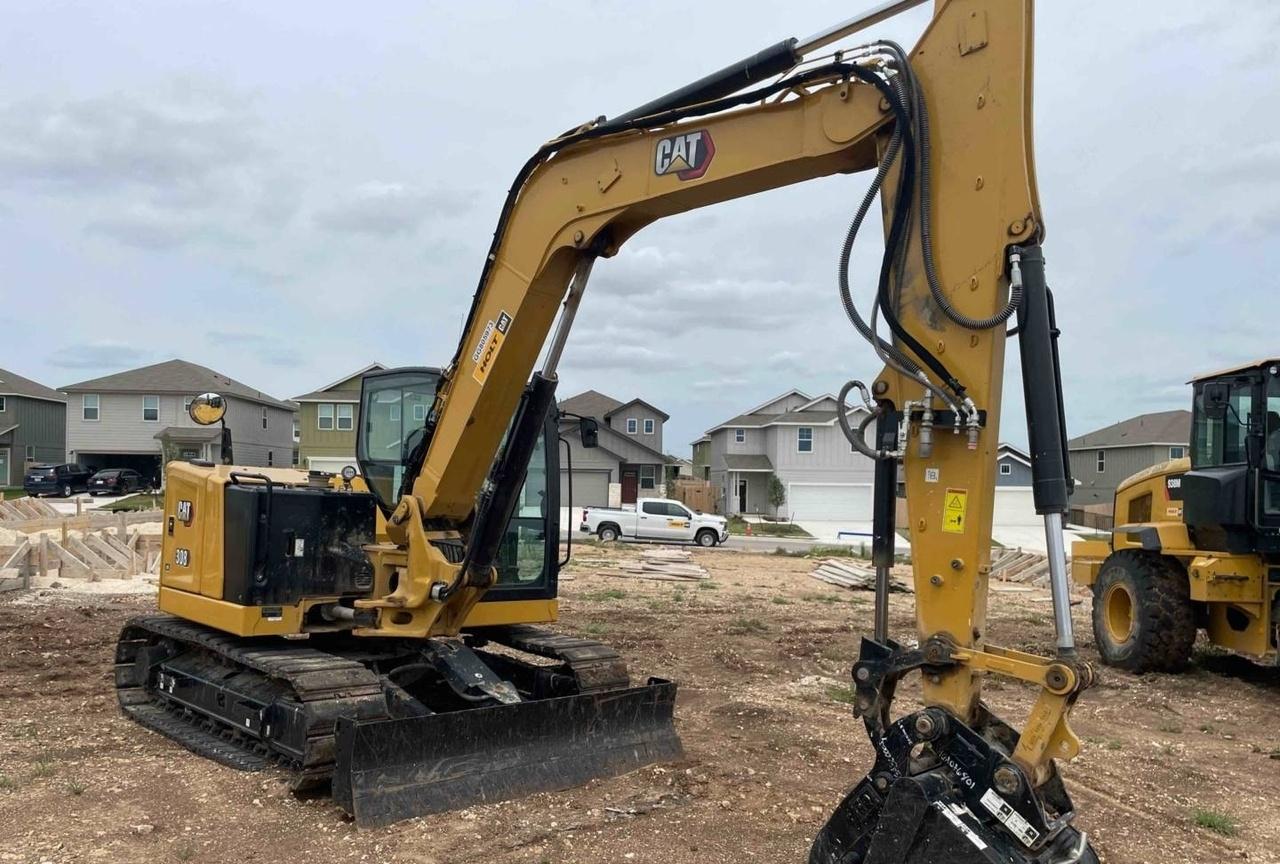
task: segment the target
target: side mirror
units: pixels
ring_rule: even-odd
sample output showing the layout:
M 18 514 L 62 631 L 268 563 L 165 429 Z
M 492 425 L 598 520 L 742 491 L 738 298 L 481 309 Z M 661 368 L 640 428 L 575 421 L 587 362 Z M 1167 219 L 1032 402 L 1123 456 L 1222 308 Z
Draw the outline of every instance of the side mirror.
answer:
M 579 424 L 580 428 L 581 446 L 584 448 L 593 448 L 598 447 L 598 422 L 593 418 L 582 418 Z
M 1209 382 L 1204 385 L 1202 393 L 1203 408 L 1205 415 L 1211 419 L 1222 420 L 1226 415 L 1229 402 L 1228 387 L 1224 382 Z
M 190 404 L 188 411 L 191 419 L 196 423 L 203 426 L 211 425 L 220 421 L 224 418 L 227 408 L 226 402 L 223 397 L 215 393 L 207 392 L 195 397 Z

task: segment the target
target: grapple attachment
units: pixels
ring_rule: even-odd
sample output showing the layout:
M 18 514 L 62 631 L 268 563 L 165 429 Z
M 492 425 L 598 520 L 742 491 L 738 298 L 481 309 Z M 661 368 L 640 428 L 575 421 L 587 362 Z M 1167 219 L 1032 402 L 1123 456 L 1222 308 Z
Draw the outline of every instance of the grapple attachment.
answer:
M 1073 806 L 1053 763 L 1046 774 L 1035 782 L 1010 756 L 1017 746 L 1019 733 L 981 706 L 971 726 L 943 708 L 931 707 L 887 723 L 888 702 L 902 673 L 926 665 L 923 653 L 865 639 L 854 675 L 857 711 L 862 717 L 877 758 L 871 772 L 848 793 L 813 842 L 809 864 L 1096 864 L 1084 834 L 1072 826 Z
M 382 825 L 402 819 L 580 785 L 594 778 L 619 775 L 648 764 L 682 758 L 683 751 L 672 722 L 676 684 L 652 677 L 646 686 L 601 691 L 401 719 L 381 720 L 338 719 L 336 730 L 336 761 L 332 783 L 334 799 L 363 827 Z

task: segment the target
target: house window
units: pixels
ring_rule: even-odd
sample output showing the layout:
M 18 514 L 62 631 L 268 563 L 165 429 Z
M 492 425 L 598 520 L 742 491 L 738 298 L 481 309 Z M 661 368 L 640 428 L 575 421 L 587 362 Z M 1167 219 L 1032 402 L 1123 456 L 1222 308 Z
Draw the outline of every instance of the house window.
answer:
M 1096 469 L 1098 473 L 1105 473 L 1105 451 L 1100 450 L 1096 452 Z
M 655 427 L 655 423 L 653 419 L 645 419 L 643 422 L 643 426 L 644 434 L 649 435 L 654 434 Z
M 999 474 L 1002 476 L 1012 476 L 1012 467 L 1010 463 L 1005 462 L 999 464 Z
M 292 437 L 294 442 L 300 441 L 300 425 L 298 420 L 295 416 L 292 420 Z
M 645 489 L 654 489 L 656 486 L 656 467 L 653 465 L 642 465 L 639 472 L 640 482 L 640 488 Z
M 95 394 L 82 394 L 82 420 L 89 422 L 97 422 L 99 419 L 99 395 Z
M 267 466 L 272 468 L 273 464 L 273 451 L 269 450 L 267 456 Z
M 354 405 L 349 403 L 336 405 L 337 413 L 337 430 L 349 431 L 354 428 L 353 416 L 354 414 Z
M 143 400 L 142 419 L 146 422 L 159 422 L 159 396 L 155 395 L 144 395 Z
M 268 429 L 268 410 L 265 406 L 261 408 L 261 417 L 262 429 L 264 430 Z
M 735 442 L 738 443 L 744 443 L 746 435 L 745 429 L 739 428 L 734 430 Z
M 414 420 L 420 422 L 425 420 L 427 405 L 420 403 L 418 403 L 413 405 L 413 414 Z
M 0 396 L 0 412 L 4 412 L 7 407 L 7 397 L 3 396 Z
M 183 412 L 185 416 L 190 416 L 190 409 L 191 405 L 194 400 L 193 397 L 185 397 L 183 403 Z
M 401 409 L 400 402 L 389 402 L 389 420 L 393 422 L 399 422 L 401 418 Z
M 25 461 L 30 462 L 35 461 L 35 450 L 34 445 L 29 444 L 25 446 Z
M 1184 458 L 1185 454 L 1185 448 L 1181 446 L 1171 446 L 1169 449 L 1169 454 L 1168 458 L 1171 460 Z
M 317 430 L 330 431 L 334 429 L 334 404 L 330 403 L 322 403 L 317 405 Z
M 628 418 L 626 421 L 626 432 L 629 434 L 636 434 L 638 430 L 638 422 L 636 418 Z
M 797 432 L 797 452 L 804 453 L 811 453 L 813 450 L 813 431 L 812 427 L 798 427 Z

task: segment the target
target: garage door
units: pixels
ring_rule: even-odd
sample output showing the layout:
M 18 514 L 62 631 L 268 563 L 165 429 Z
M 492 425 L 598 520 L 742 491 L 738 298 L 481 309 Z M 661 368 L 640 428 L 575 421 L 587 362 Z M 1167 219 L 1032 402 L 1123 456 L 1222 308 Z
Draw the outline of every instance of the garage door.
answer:
M 308 470 L 320 471 L 329 473 L 338 474 L 345 466 L 350 465 L 359 470 L 359 466 L 354 456 L 348 457 L 307 457 L 307 464 Z
M 993 525 L 997 527 L 1039 526 L 1043 524 L 1042 517 L 1036 514 L 1031 487 L 1009 487 L 997 487 L 995 492 Z
M 872 484 L 816 484 L 790 483 L 788 487 L 788 507 L 792 519 L 820 521 L 870 521 L 872 517 Z
M 610 472 L 606 470 L 573 470 L 572 475 L 573 507 L 596 506 L 608 506 L 608 491 Z M 563 508 L 569 506 L 569 491 L 568 486 L 569 472 L 561 471 L 560 503 Z

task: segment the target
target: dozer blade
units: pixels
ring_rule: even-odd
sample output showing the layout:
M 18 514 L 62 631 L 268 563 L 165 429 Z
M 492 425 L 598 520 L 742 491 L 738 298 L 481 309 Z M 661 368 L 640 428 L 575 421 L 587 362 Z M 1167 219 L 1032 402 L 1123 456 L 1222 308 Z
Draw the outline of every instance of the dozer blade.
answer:
M 334 799 L 363 827 L 381 826 L 401 819 L 581 785 L 594 778 L 614 776 L 652 763 L 680 759 L 684 751 L 672 725 L 676 683 L 653 678 L 648 685 L 387 721 L 339 718 L 336 730 L 336 762 L 332 784 Z

